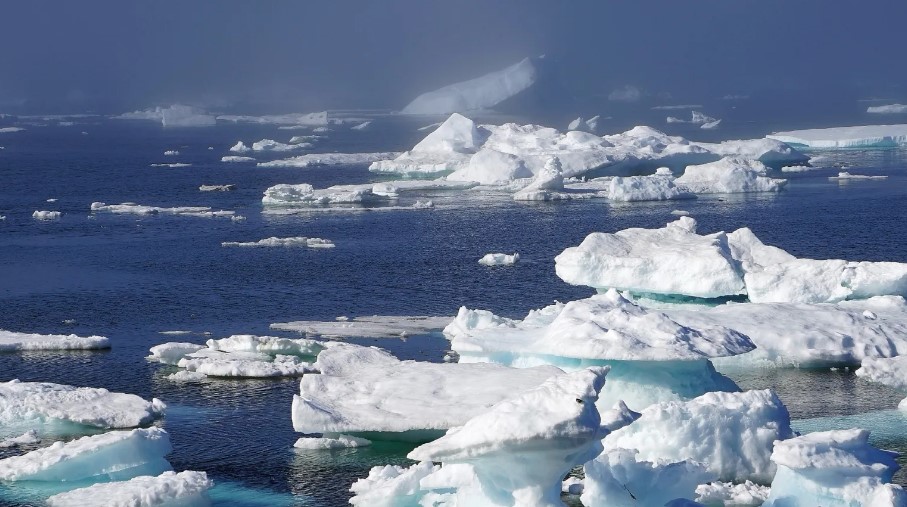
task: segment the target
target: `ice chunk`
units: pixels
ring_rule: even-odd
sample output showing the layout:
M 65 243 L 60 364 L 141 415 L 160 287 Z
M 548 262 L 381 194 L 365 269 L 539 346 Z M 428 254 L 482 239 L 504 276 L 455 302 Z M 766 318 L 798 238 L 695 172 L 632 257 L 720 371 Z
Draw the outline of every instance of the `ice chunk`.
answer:
M 336 245 L 331 241 L 319 238 L 293 237 L 283 238 L 272 237 L 253 242 L 222 242 L 222 246 L 227 247 L 294 247 L 299 246 L 313 248 L 332 248 Z
M 235 163 L 254 162 L 257 160 L 251 157 L 241 156 L 225 156 L 221 158 L 221 162 L 228 163 Z
M 877 125 L 842 127 L 779 132 L 766 136 L 795 146 L 830 149 L 837 148 L 858 148 L 893 147 L 907 144 L 907 123 L 897 125 Z
M 161 167 L 176 168 L 189 167 L 193 164 L 183 163 L 152 163 L 149 167 Z
M 3 439 L 5 440 L 0 441 L 0 448 L 6 448 L 23 445 L 38 443 L 40 441 L 36 430 L 32 429 L 19 436 Z
M 647 407 L 637 421 L 606 436 L 603 442 L 606 449 L 638 449 L 640 459 L 651 460 L 666 459 L 672 461 L 692 460 L 703 463 L 722 480 L 729 481 L 751 480 L 762 483 L 770 483 L 776 468 L 770 459 L 774 441 L 791 438 L 790 417 L 786 408 L 771 389 L 738 393 L 708 393 L 687 402 L 667 402 Z
M 492 364 L 447 364 L 401 361 L 380 349 L 338 343 L 320 353 L 315 364 L 321 375 L 305 375 L 300 382 L 300 395 L 293 397 L 292 417 L 295 430 L 304 433 L 338 433 L 371 432 L 398 433 L 426 430 L 443 430 L 462 424 L 500 401 L 537 386 L 549 377 L 561 374 L 561 370 L 550 366 L 527 369 L 514 369 Z
M 473 181 L 485 185 L 504 184 L 516 179 L 533 177 L 533 173 L 526 167 L 522 159 L 514 155 L 488 148 L 484 148 L 470 158 L 469 163 L 464 167 L 455 171 L 447 177 L 451 181 Z
M 299 438 L 294 445 L 294 448 L 311 450 L 320 449 L 333 449 L 362 447 L 371 445 L 371 441 L 366 439 L 347 435 L 340 434 L 333 437 L 307 437 Z
M 907 355 L 895 357 L 877 358 L 868 357 L 863 359 L 861 367 L 855 371 L 857 376 L 873 382 L 877 382 L 886 385 L 902 390 L 907 390 Z
M 189 471 L 179 472 L 168 471 L 156 476 L 140 476 L 126 481 L 97 484 L 52 496 L 47 500 L 49 507 L 82 507 L 94 505 L 103 505 L 107 507 L 150 507 L 157 506 L 202 507 L 210 504 L 207 492 L 214 484 L 204 472 Z
M 168 150 L 164 152 L 165 157 L 166 156 L 175 156 L 180 154 L 181 153 L 177 150 Z
M 899 486 L 890 484 L 893 475 L 900 467 L 895 461 L 896 453 L 877 449 L 868 444 L 869 432 L 861 429 L 852 429 L 813 433 L 777 443 L 770 458 L 778 465 L 778 471 L 773 480 L 770 495 L 764 506 L 769 507 L 811 507 L 819 505 L 831 507 L 888 506 L 907 506 L 907 493 Z
M 114 431 L 97 435 L 83 437 L 66 443 L 57 442 L 48 447 L 37 449 L 26 454 L 0 460 L 0 480 L 11 481 L 42 481 L 117 480 L 127 479 L 142 475 L 158 474 L 171 469 L 164 456 L 172 450 L 167 432 L 157 427 L 127 431 Z
M 763 138 L 750 140 L 730 140 L 717 143 L 708 143 L 700 142 L 692 143 L 722 157 L 734 157 L 758 161 L 768 166 L 777 167 L 784 165 L 798 165 L 809 162 L 809 157 L 786 144 L 774 139 Z
M 353 130 L 359 130 L 359 131 L 368 129 L 372 122 L 370 121 L 365 121 L 350 128 Z
M 412 335 L 420 335 L 440 332 L 451 321 L 451 317 L 405 316 L 364 316 L 351 319 L 342 316 L 335 321 L 298 321 L 270 324 L 272 329 L 305 333 L 309 335 L 336 338 L 348 337 L 371 338 L 397 338 Z
M 694 195 L 679 188 L 675 185 L 675 179 L 668 168 L 667 173 L 659 172 L 654 175 L 646 176 L 614 177 L 611 181 L 608 194 L 609 200 L 620 202 L 666 200 L 694 198 Z
M 311 363 L 303 361 L 304 358 L 314 358 L 325 347 L 322 343 L 306 339 L 293 339 L 265 336 L 243 335 L 234 335 L 227 338 L 207 341 L 205 347 L 182 343 L 167 343 L 152 348 L 150 359 L 169 364 L 174 364 L 191 372 L 217 377 L 274 377 L 297 376 L 316 371 Z M 197 375 L 187 376 L 178 380 L 197 380 Z
M 241 141 L 237 141 L 237 143 L 231 147 L 229 151 L 239 153 L 246 153 L 252 151 L 252 149 L 246 145 Z
M 150 347 L 150 354 L 147 359 L 153 361 L 171 365 L 176 365 L 181 359 L 187 355 L 198 351 L 205 348 L 205 345 L 181 342 L 170 342 L 158 345 Z
M 604 384 L 608 367 L 587 369 L 550 378 L 537 387 L 500 402 L 439 439 L 416 448 L 408 454 L 409 459 L 439 461 L 446 465 L 464 463 L 472 465 L 483 495 L 492 503 L 507 505 L 522 505 L 551 506 L 560 505 L 561 481 L 573 466 L 586 462 L 601 452 L 601 420 L 595 405 L 599 391 Z
M 551 200 L 553 192 L 564 192 L 564 179 L 562 166 L 558 157 L 551 157 L 539 171 L 531 182 L 514 195 L 514 200 L 530 200 L 534 201 L 543 200 Z
M 226 184 L 222 185 L 200 185 L 199 188 L 200 191 L 232 191 L 236 189 L 236 186 L 232 184 Z
M 290 355 L 308 357 L 315 357 L 327 346 L 322 342 L 309 339 L 292 339 L 269 336 L 241 335 L 233 335 L 227 338 L 207 340 L 206 344 L 209 349 L 224 352 L 240 352 L 274 354 Z
M 49 383 L 23 382 L 14 380 L 0 384 L 0 422 L 11 427 L 15 423 L 26 421 L 48 422 L 67 422 L 101 428 L 127 428 L 148 424 L 164 413 L 165 405 L 160 400 L 154 399 L 150 402 L 132 394 L 115 393 L 108 390 Z
M 705 164 L 687 166 L 683 175 L 675 180 L 675 184 L 686 191 L 699 194 L 714 193 L 732 193 L 778 191 L 784 186 L 786 180 L 766 177 L 767 167 L 759 161 L 736 158 L 724 158 L 719 161 Z
M 296 205 L 322 205 L 344 203 L 362 203 L 383 198 L 373 193 L 371 184 L 359 185 L 339 185 L 317 190 L 310 184 L 303 183 L 301 184 L 281 184 L 270 187 L 265 190 L 262 200 L 262 204 L 275 206 Z
M 712 130 L 712 129 L 716 129 L 720 124 L 722 120 L 720 118 L 716 120 L 704 123 L 700 126 L 701 129 Z
M 110 343 L 108 338 L 100 336 L 91 336 L 83 337 L 72 334 L 68 335 L 46 335 L 30 333 L 24 333 L 0 330 L 0 352 L 44 350 L 89 350 L 110 348 Z
M 530 87 L 536 81 L 537 71 L 531 60 L 527 58 L 502 70 L 493 72 L 471 80 L 455 83 L 421 95 L 408 104 L 401 112 L 405 114 L 445 114 L 490 108 Z
M 300 144 L 289 144 L 281 143 L 277 141 L 269 139 L 263 139 L 253 143 L 251 147 L 252 151 L 267 151 L 282 152 L 300 149 L 307 147 Z
M 519 259 L 519 254 L 515 253 L 511 255 L 500 253 L 489 253 L 482 257 L 478 262 L 483 265 L 488 266 L 507 266 L 514 265 Z
M 708 484 L 702 484 L 696 488 L 696 501 L 707 506 L 723 507 L 759 507 L 767 500 L 771 488 L 759 485 L 748 480 L 743 483 L 736 484 L 714 481 Z
M 600 411 L 602 422 L 602 427 L 611 432 L 615 431 L 630 424 L 639 418 L 642 414 L 630 410 L 622 400 L 616 403 L 611 410 Z
M 383 467 L 377 466 L 371 469 L 367 478 L 357 480 L 349 490 L 355 494 L 349 501 L 353 506 L 370 507 L 382 507 L 419 506 L 419 500 L 426 494 L 420 488 L 420 480 L 441 469 L 427 460 L 407 468 L 389 465 Z
M 151 215 L 160 213 L 187 216 L 193 216 L 206 218 L 221 217 L 226 217 L 234 215 L 235 211 L 214 210 L 209 207 L 169 207 L 171 208 L 141 205 L 133 203 L 126 203 L 111 205 L 101 202 L 93 202 L 90 208 L 92 212 L 107 212 L 117 214 L 130 214 Z
M 716 476 L 702 464 L 690 461 L 671 462 L 666 460 L 646 461 L 637 460 L 637 450 L 615 449 L 603 453 L 584 465 L 585 480 L 581 500 L 583 505 L 591 507 L 615 507 L 662 506 L 672 500 L 679 498 L 692 498 L 698 485 L 713 480 Z
M 61 219 L 62 213 L 58 211 L 42 211 L 38 210 L 33 212 L 32 217 L 38 220 L 47 221 Z
M 871 106 L 867 108 L 867 113 L 882 114 L 902 114 L 907 113 L 907 105 L 903 104 L 899 104 L 894 104 L 885 105 L 877 106 Z
M 661 229 L 644 229 L 632 228 L 613 233 L 591 233 L 579 246 L 566 249 L 555 258 L 557 275 L 569 284 L 591 286 L 601 290 L 612 288 L 662 294 L 677 294 L 708 298 L 745 293 L 745 285 L 727 246 L 727 237 L 723 232 L 702 236 L 696 234 L 696 221 L 689 217 L 682 217 Z
M 377 152 L 375 153 L 329 153 L 307 154 L 287 159 L 276 160 L 267 162 L 259 162 L 256 166 L 263 167 L 294 167 L 301 168 L 317 166 L 346 165 L 353 165 L 368 164 L 376 161 L 395 158 L 402 154 L 399 152 Z
M 889 177 L 886 175 L 866 175 L 852 174 L 848 172 L 844 171 L 845 172 L 839 172 L 837 176 L 832 176 L 828 178 L 831 180 L 871 180 L 886 179 Z

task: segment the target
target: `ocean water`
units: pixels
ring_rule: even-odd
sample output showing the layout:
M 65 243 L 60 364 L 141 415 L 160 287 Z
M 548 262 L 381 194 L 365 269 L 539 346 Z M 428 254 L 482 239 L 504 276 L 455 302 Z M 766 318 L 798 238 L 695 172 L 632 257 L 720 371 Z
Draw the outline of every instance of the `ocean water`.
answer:
M 506 196 L 440 191 L 418 195 L 435 201 L 435 209 L 324 210 L 289 214 L 265 213 L 259 201 L 265 188 L 278 183 L 311 183 L 316 187 L 383 180 L 360 166 L 273 169 L 219 162 L 236 141 L 281 140 L 306 132 L 245 125 L 192 129 L 164 129 L 153 123 L 84 119 L 71 126 L 27 124 L 24 132 L 0 134 L 0 216 L 0 314 L 0 329 L 46 333 L 100 334 L 110 337 L 114 348 L 105 352 L 0 354 L 0 382 L 15 378 L 99 387 L 163 399 L 170 407 L 160 424 L 170 432 L 175 451 L 168 458 L 176 469 L 204 470 L 218 484 L 212 494 L 215 505 L 346 505 L 349 485 L 375 465 L 405 463 L 409 445 L 379 442 L 368 448 L 328 451 L 295 451 L 289 408 L 298 380 L 212 380 L 184 385 L 163 378 L 175 369 L 145 361 L 149 347 L 167 341 L 195 341 L 241 333 L 295 336 L 269 330 L 270 323 L 372 315 L 454 315 L 462 305 L 520 318 L 531 308 L 591 295 L 591 289 L 567 285 L 555 276 L 553 257 L 595 231 L 611 232 L 630 227 L 659 227 L 675 218 L 671 210 L 689 210 L 703 233 L 748 226 L 763 240 L 803 257 L 907 262 L 907 234 L 903 218 L 907 203 L 907 153 L 901 150 L 828 152 L 824 169 L 787 175 L 791 183 L 780 194 L 706 197 L 690 201 L 614 204 L 606 202 L 516 203 Z M 904 395 L 857 379 L 850 371 L 760 370 L 732 373 L 742 388 L 776 388 L 803 431 L 859 424 L 882 428 L 904 424 L 902 415 L 890 412 Z M 361 132 L 338 126 L 309 152 L 363 152 L 407 149 L 424 136 L 414 121 L 388 118 Z M 146 216 L 89 213 L 93 201 L 161 206 L 209 206 L 246 216 L 246 221 L 166 215 Z M 384 347 L 401 358 L 440 362 L 448 345 L 441 335 L 351 341 Z M 222 248 L 222 241 L 253 241 L 272 236 L 308 236 L 332 240 L 337 248 Z M 39 504 L 46 492 L 34 485 L 0 485 L 0 505 Z M 476 263 L 483 254 L 519 251 L 522 260 L 512 268 L 487 268 Z M 839 182 L 827 179 L 842 166 L 853 173 L 889 175 L 887 180 Z M 886 447 L 907 450 L 905 433 L 890 430 L 877 437 Z M 61 220 L 42 222 L 30 218 L 34 210 L 62 210 Z M 200 184 L 236 184 L 234 192 L 198 192 Z M 191 163 L 183 168 L 151 167 L 150 163 Z M 396 204 L 410 206 L 417 196 L 406 196 Z M 254 155 L 264 161 L 292 154 Z M 164 150 L 179 150 L 179 156 L 163 156 Z M 179 336 L 160 334 L 167 331 L 189 331 Z M 16 452 L 0 449 L 0 458 Z

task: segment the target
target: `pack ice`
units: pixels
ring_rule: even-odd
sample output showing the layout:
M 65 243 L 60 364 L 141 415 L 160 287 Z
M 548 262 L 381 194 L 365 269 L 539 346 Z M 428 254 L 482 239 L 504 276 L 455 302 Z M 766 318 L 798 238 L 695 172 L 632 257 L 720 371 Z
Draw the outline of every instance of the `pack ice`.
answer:
M 690 399 L 710 391 L 739 390 L 733 382 L 715 371 L 708 358 L 736 355 L 751 351 L 755 347 L 747 337 L 726 327 L 711 325 L 692 327 L 682 326 L 663 313 L 645 309 L 624 298 L 615 289 L 593 297 L 533 310 L 522 321 L 504 318 L 487 311 L 461 308 L 456 318 L 443 331 L 451 341 L 451 348 L 460 355 L 460 363 L 489 362 L 518 367 L 552 364 L 571 371 L 591 365 L 608 365 L 611 369 L 606 384 L 599 394 L 601 407 L 609 407 L 622 399 L 629 407 L 637 410 L 660 401 Z
M 179 507 L 203 507 L 211 504 L 206 491 L 214 485 L 204 472 L 189 471 L 179 472 L 168 471 L 156 476 L 141 476 L 125 481 L 98 484 L 54 495 L 46 501 L 50 507 L 82 507 L 94 505 L 103 505 L 107 507 L 151 507 L 156 506 Z
M 46 335 L 30 333 L 24 333 L 0 330 L 0 352 L 45 350 L 89 350 L 110 348 L 109 338 L 99 336 L 91 336 L 83 337 L 72 334 L 68 335 Z
M 772 133 L 766 137 L 795 146 L 820 149 L 893 147 L 907 145 L 907 124 L 900 124 L 896 125 L 872 125 L 801 130 Z

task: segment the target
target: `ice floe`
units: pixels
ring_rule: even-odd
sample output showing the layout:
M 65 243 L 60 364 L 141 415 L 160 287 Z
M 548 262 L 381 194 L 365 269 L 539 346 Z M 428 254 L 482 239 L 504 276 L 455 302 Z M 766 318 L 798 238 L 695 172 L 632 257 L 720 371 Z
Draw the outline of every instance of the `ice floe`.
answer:
M 306 437 L 300 438 L 294 443 L 294 448 L 310 450 L 323 449 L 334 449 L 363 447 L 371 445 L 371 441 L 366 439 L 347 435 L 340 434 L 333 437 Z
M 237 141 L 237 143 L 230 148 L 229 151 L 237 153 L 247 153 L 253 150 L 242 141 Z
M 609 200 L 619 202 L 670 200 L 694 198 L 696 196 L 680 188 L 675 184 L 675 180 L 669 168 L 659 168 L 655 175 L 641 176 L 615 177 L 611 179 L 608 194 Z
M 85 337 L 72 334 L 68 335 L 56 335 L 52 334 L 46 335 L 30 333 L 24 333 L 0 330 L 0 352 L 45 350 L 89 350 L 110 348 L 110 343 L 108 338 L 100 336 L 89 336 Z
M 475 182 L 466 182 L 439 180 L 405 180 L 381 183 L 373 183 L 354 185 L 337 185 L 322 189 L 315 189 L 311 184 L 280 184 L 267 188 L 261 201 L 265 206 L 316 206 L 338 204 L 367 204 L 395 199 L 402 193 L 429 190 L 443 190 L 466 189 L 476 186 Z
M 688 165 L 682 175 L 674 181 L 676 185 L 688 192 L 696 194 L 756 192 L 767 192 L 778 191 L 786 184 L 787 180 L 767 177 L 768 168 L 761 162 L 754 160 L 735 158 L 724 158 L 718 161 L 699 165 Z
M 208 191 L 232 191 L 236 189 L 236 185 L 232 184 L 226 184 L 222 185 L 199 185 L 199 191 L 207 192 Z
M 251 151 L 267 151 L 280 152 L 291 151 L 306 148 L 306 146 L 302 144 L 288 144 L 269 139 L 263 139 L 253 143 L 251 147 Z M 243 152 L 238 150 L 236 151 Z
M 852 174 L 848 172 L 844 171 L 845 172 L 839 172 L 837 176 L 832 176 L 828 178 L 831 180 L 875 180 L 886 179 L 889 177 L 886 175 L 868 175 Z
M 359 130 L 359 131 L 368 129 L 370 126 L 372 122 L 370 121 L 366 121 L 351 127 L 351 130 Z
M 6 448 L 37 443 L 40 441 L 36 430 L 31 429 L 21 435 L 0 440 L 0 448 Z
M 552 366 L 524 369 L 516 369 L 493 364 L 453 364 L 403 361 L 380 349 L 336 342 L 320 353 L 314 366 L 321 374 L 303 376 L 300 385 L 300 395 L 294 396 L 292 407 L 292 419 L 295 430 L 304 433 L 384 434 L 386 438 L 425 440 L 427 430 L 443 430 L 464 424 L 496 403 L 539 385 L 547 378 L 562 374 L 561 370 Z
M 0 128 L 0 133 L 11 133 L 23 131 L 26 129 L 19 127 L 4 127 Z
M 511 255 L 502 253 L 489 253 L 479 259 L 478 263 L 487 266 L 508 266 L 513 265 L 518 261 L 520 257 L 518 253 L 515 253 Z
M 893 475 L 900 468 L 895 459 L 897 453 L 876 449 L 868 443 L 869 432 L 861 429 L 853 429 L 812 433 L 776 443 L 771 459 L 777 466 L 778 470 L 771 483 L 771 492 L 764 506 L 769 507 L 853 507 L 866 506 L 891 507 L 907 505 L 907 495 L 901 487 L 890 483 Z
M 103 202 L 93 202 L 90 207 L 92 212 L 107 212 L 117 214 L 137 214 L 141 215 L 170 214 L 185 216 L 192 216 L 208 218 L 233 216 L 235 211 L 214 210 L 209 207 L 160 207 L 141 205 L 133 203 L 126 203 L 110 205 Z
M 271 324 L 271 329 L 304 333 L 308 335 L 332 338 L 354 337 L 363 338 L 398 338 L 413 335 L 420 335 L 440 332 L 447 325 L 451 322 L 451 317 L 405 316 L 362 316 L 353 318 L 339 317 L 334 321 L 297 321 Z
M 213 126 L 216 122 L 215 117 L 198 108 L 179 104 L 175 104 L 168 107 L 158 107 L 151 109 L 126 113 L 113 117 L 114 119 L 133 120 L 147 120 L 160 121 L 164 127 L 198 127 Z
M 187 163 L 152 163 L 149 167 L 159 167 L 178 168 L 189 167 L 193 164 Z
M 332 248 L 336 245 L 329 240 L 318 238 L 296 237 L 278 238 L 280 237 L 271 237 L 262 240 L 251 242 L 222 242 L 222 246 L 227 247 L 296 247 L 298 246 L 312 248 Z
M 811 158 L 779 140 L 763 138 L 748 140 L 729 140 L 718 143 L 695 142 L 695 144 L 721 157 L 728 157 L 755 160 L 772 167 L 779 167 L 784 165 L 793 166 L 806 164 Z
M 400 111 L 405 114 L 445 114 L 490 108 L 530 87 L 537 79 L 537 71 L 531 59 L 527 58 L 515 64 L 503 69 L 466 81 L 455 83 L 420 95 Z
M 181 153 L 177 150 L 168 150 L 164 152 L 165 157 L 166 156 L 176 156 L 180 154 Z
M 336 165 L 347 165 L 368 164 L 379 160 L 383 160 L 399 156 L 401 152 L 378 152 L 374 153 L 329 153 L 307 154 L 291 158 L 258 163 L 258 167 L 295 167 L 302 168 L 315 166 Z
M 49 507 L 84 507 L 94 505 L 103 505 L 107 507 L 150 507 L 159 506 L 200 507 L 209 505 L 210 501 L 207 492 L 214 484 L 207 476 L 205 472 L 189 471 L 179 472 L 168 471 L 156 476 L 141 476 L 125 481 L 98 484 L 54 495 L 47 500 Z
M 874 125 L 815 129 L 779 132 L 766 136 L 794 146 L 825 149 L 842 148 L 863 148 L 890 147 L 907 145 L 907 123 L 897 125 Z
M 293 113 L 270 115 L 255 116 L 247 115 L 221 115 L 217 116 L 217 120 L 239 123 L 273 124 L 278 125 L 286 125 L 302 127 L 315 127 L 329 124 L 332 120 L 327 110 L 322 112 L 306 113 Z
M 689 460 L 703 463 L 723 481 L 751 480 L 761 483 L 769 483 L 775 474 L 775 465 L 771 459 L 774 442 L 794 437 L 790 424 L 790 416 L 785 406 L 771 389 L 738 393 L 716 392 L 708 393 L 689 401 L 674 401 L 653 405 L 643 410 L 640 419 L 606 436 L 603 441 L 605 449 L 637 449 L 639 459 L 678 461 Z
M 33 212 L 32 217 L 37 220 L 47 221 L 60 219 L 62 217 L 62 213 L 58 211 L 45 211 L 37 210 Z
M 873 382 L 879 383 L 893 387 L 897 389 L 907 391 L 907 355 L 893 357 L 867 357 L 862 360 L 861 367 L 855 371 L 857 376 Z
M 243 156 L 224 156 L 221 158 L 221 162 L 228 163 L 237 163 L 252 162 L 256 162 L 255 158 Z
M 902 114 L 907 113 L 907 105 L 903 104 L 895 103 L 897 104 L 892 104 L 876 106 L 871 106 L 867 108 L 867 113 L 884 114 Z

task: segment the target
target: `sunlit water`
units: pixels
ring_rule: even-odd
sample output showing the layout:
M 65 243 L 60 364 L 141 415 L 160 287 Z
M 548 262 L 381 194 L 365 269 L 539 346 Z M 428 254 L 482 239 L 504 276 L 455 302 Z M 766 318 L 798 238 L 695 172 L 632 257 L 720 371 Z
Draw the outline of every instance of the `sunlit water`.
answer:
M 619 204 L 596 201 L 555 203 L 516 203 L 506 197 L 446 192 L 430 193 L 435 209 L 321 212 L 286 215 L 262 214 L 262 190 L 276 183 L 311 183 L 317 187 L 381 180 L 362 167 L 270 169 L 218 161 L 237 140 L 286 139 L 300 132 L 264 126 L 166 130 L 149 123 L 91 122 L 70 127 L 36 126 L 0 138 L 0 215 L 8 216 L 0 225 L 0 329 L 48 333 L 100 334 L 111 337 L 113 348 L 108 352 L 0 354 L 0 380 L 19 379 L 101 387 L 165 400 L 170 408 L 160 424 L 169 431 L 175 450 L 168 458 L 176 469 L 204 470 L 218 483 L 212 495 L 215 505 L 345 505 L 350 484 L 376 464 L 406 463 L 407 444 L 379 443 L 367 448 L 329 451 L 295 451 L 289 408 L 298 380 L 209 380 L 196 384 L 176 383 L 163 378 L 176 369 L 146 362 L 147 348 L 166 341 L 196 341 L 238 333 L 293 335 L 269 330 L 269 323 L 363 315 L 454 315 L 462 304 L 516 317 L 532 308 L 591 295 L 591 289 L 566 285 L 554 275 L 553 256 L 595 231 L 611 232 L 630 227 L 658 227 L 673 219 L 671 210 L 686 209 L 697 219 L 702 233 L 750 226 L 761 239 L 803 257 L 907 261 L 905 153 L 900 151 L 846 152 L 827 160 L 828 168 L 795 175 L 781 194 L 712 197 L 689 201 Z M 860 380 L 846 371 L 762 370 L 730 373 L 745 388 L 775 388 L 789 408 L 799 431 L 864 425 L 874 430 L 877 444 L 907 451 L 904 416 L 892 410 L 904 395 Z M 362 132 L 336 129 L 312 151 L 364 152 L 406 149 L 426 134 L 400 119 Z M 92 201 L 129 202 L 159 206 L 204 205 L 238 212 L 246 222 L 190 217 L 89 214 Z M 353 340 L 386 347 L 401 358 L 440 362 L 448 343 L 436 335 L 397 340 Z M 222 241 L 253 241 L 272 236 L 316 236 L 336 242 L 336 249 L 273 248 L 222 248 Z M 1 504 L 39 503 L 51 492 L 27 485 L 0 485 Z M 483 254 L 519 251 L 522 260 L 513 268 L 486 268 L 476 263 Z M 837 163 L 854 173 L 889 174 L 888 180 L 839 183 L 827 179 L 838 172 Z M 60 210 L 65 214 L 60 221 L 40 222 L 30 218 L 34 210 Z M 235 192 L 198 192 L 199 184 L 230 184 L 238 186 Z M 186 168 L 148 167 L 166 161 L 192 163 Z M 177 337 L 159 333 L 177 329 L 196 333 Z M 406 196 L 397 205 L 410 206 L 417 196 Z M 170 148 L 182 152 L 178 157 L 162 156 Z M 0 457 L 21 451 L 0 449 Z

